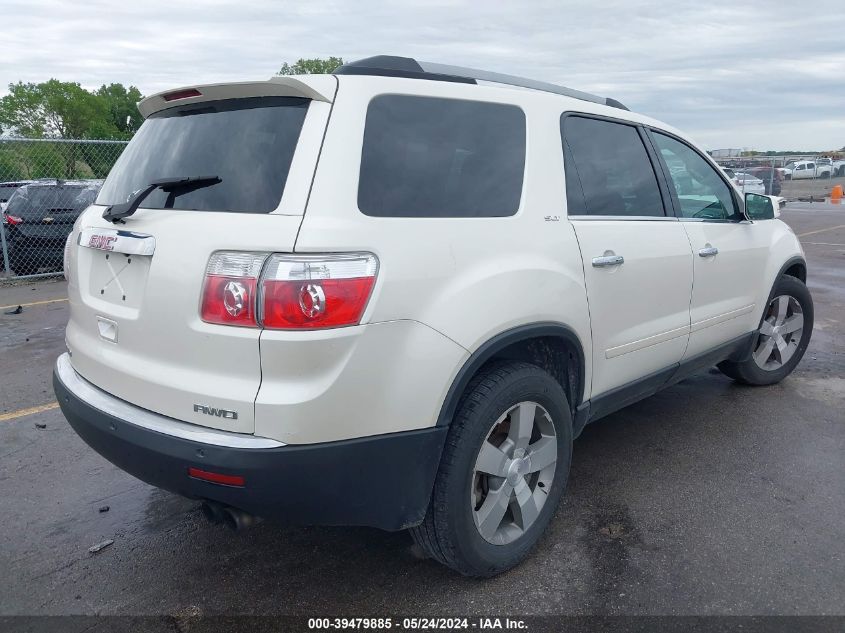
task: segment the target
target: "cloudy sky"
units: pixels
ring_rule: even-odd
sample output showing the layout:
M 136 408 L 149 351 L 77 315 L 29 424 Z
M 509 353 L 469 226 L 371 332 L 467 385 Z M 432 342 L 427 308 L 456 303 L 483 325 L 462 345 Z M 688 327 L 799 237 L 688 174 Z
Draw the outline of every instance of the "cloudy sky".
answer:
M 825 150 L 845 146 L 845 38 L 842 0 L 735 0 L 642 0 L 587 2 L 531 0 L 523 2 L 420 0 L 409 2 L 354 1 L 346 2 L 260 0 L 183 2 L 176 0 L 125 2 L 118 0 L 0 0 L 3 25 L 0 41 L 0 95 L 12 81 L 42 81 L 53 77 L 93 88 L 110 81 L 136 85 L 145 94 L 189 83 L 266 78 L 277 71 L 282 62 L 305 57 L 339 56 L 349 60 L 377 54 L 393 54 L 526 76 L 615 97 L 630 107 L 688 131 L 709 149 L 730 148 Z

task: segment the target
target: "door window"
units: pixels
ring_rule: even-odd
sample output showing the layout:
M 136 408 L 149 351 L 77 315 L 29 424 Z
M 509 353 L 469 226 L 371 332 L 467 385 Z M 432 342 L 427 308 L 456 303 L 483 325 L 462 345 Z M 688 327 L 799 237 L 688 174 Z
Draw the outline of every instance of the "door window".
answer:
M 707 220 L 738 221 L 742 219 L 729 186 L 706 160 L 694 150 L 685 144 L 671 137 L 658 133 L 653 133 L 655 143 L 668 169 L 668 174 L 676 195 L 681 217 Z
M 626 216 L 665 216 L 664 208 L 654 170 L 637 128 L 633 126 L 609 121 L 576 116 L 564 116 L 561 121 L 564 155 L 568 210 L 570 215 Z

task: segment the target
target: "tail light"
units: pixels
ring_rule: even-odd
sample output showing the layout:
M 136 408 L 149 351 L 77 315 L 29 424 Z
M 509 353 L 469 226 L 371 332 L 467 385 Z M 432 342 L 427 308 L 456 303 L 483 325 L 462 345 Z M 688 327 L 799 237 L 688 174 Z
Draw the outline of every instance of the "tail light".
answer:
M 377 274 L 378 263 L 375 255 L 363 253 L 318 255 L 272 255 L 268 261 L 261 279 L 261 319 L 263 327 L 273 329 L 311 329 L 341 327 L 359 323 L 368 302 Z
M 366 253 L 299 255 L 229 252 L 216 252 L 208 263 L 201 305 L 201 317 L 205 322 L 255 327 L 262 326 L 269 329 L 314 329 L 339 327 L 358 324 L 368 303 L 378 271 L 378 260 L 374 255 Z
M 21 218 L 7 213 L 4 217 L 9 225 L 13 226 L 21 224 L 24 220 Z
M 263 253 L 237 252 L 220 251 L 212 255 L 207 266 L 201 303 L 201 320 L 211 323 L 240 326 L 257 327 L 256 308 L 256 298 L 259 276 L 267 255 Z

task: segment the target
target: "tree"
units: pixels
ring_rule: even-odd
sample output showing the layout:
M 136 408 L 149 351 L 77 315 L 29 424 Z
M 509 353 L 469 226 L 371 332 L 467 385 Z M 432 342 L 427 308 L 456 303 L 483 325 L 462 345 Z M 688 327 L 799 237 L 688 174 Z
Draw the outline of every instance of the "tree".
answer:
M 43 111 L 43 96 L 35 84 L 24 84 L 20 82 L 16 84 L 9 84 L 9 94 L 0 98 L 0 132 L 7 132 L 12 131 L 19 135 L 31 137 L 43 137 L 46 122 Z
M 9 94 L 0 99 L 0 125 L 4 131 L 11 131 L 22 136 L 37 138 L 87 138 L 104 135 L 114 136 L 118 131 L 110 120 L 107 100 L 89 92 L 75 82 L 61 82 L 55 79 L 40 84 L 19 82 L 9 85 Z
M 326 59 L 319 58 L 300 59 L 292 65 L 284 62 L 278 74 L 283 75 L 314 74 L 329 74 L 344 63 L 342 59 L 338 57 L 330 57 Z
M 135 86 L 126 87 L 119 83 L 113 83 L 98 89 L 95 94 L 105 101 L 111 126 L 119 133 L 120 138 L 129 139 L 140 126 L 143 120 L 136 104 L 144 97 Z

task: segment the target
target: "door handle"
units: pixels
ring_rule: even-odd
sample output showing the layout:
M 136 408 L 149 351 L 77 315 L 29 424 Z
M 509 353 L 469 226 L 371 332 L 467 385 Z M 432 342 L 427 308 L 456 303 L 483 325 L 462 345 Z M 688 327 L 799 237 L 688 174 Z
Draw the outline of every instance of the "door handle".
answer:
M 714 256 L 718 254 L 718 248 L 712 246 L 708 246 L 699 250 L 698 254 L 702 257 L 710 257 Z
M 596 257 L 592 259 L 592 266 L 597 268 L 604 267 L 608 267 L 620 265 L 624 263 L 624 257 L 620 255 L 604 255 L 606 256 Z

